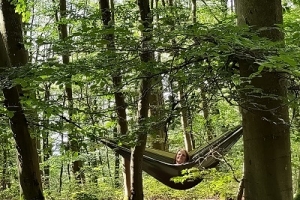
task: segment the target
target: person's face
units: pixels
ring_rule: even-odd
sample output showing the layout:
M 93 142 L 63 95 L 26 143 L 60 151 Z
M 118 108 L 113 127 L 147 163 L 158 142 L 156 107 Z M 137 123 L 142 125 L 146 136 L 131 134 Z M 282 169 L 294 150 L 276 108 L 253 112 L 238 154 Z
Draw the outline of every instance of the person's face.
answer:
M 178 151 L 178 152 L 176 156 L 176 164 L 182 164 L 186 162 L 187 156 L 185 151 L 182 150 Z

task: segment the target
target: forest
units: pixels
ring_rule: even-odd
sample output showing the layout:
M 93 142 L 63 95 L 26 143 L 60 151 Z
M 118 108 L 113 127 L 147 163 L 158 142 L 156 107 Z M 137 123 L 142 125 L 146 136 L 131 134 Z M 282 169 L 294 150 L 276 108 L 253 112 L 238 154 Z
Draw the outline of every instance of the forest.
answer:
M 300 86 L 300 0 L 63 0 L 0 0 L 0 85 L 2 90 L 0 113 L 0 199 L 10 200 L 173 200 L 300 200 Z

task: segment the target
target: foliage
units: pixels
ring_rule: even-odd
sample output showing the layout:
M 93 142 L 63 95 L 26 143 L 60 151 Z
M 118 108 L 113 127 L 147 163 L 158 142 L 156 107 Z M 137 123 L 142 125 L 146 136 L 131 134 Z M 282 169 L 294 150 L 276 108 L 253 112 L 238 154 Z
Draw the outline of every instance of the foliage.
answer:
M 16 182 L 15 184 L 13 184 L 11 188 L 6 189 L 0 192 L 0 198 L 4 200 L 16 200 L 20 199 L 19 196 L 20 196 L 19 193 L 19 186 Z
M 73 194 L 71 198 L 73 200 L 98 200 L 98 199 L 95 195 L 84 192 L 77 192 Z
M 220 1 L 199 2 L 196 24 L 192 20 L 190 5 L 185 1 L 181 1 L 175 6 L 162 6 L 160 0 L 158 7 L 153 9 L 154 20 L 153 25 L 153 39 L 150 43 L 148 51 L 154 51 L 157 59 L 149 64 L 141 63 L 139 57 L 142 49 L 140 45 L 140 32 L 142 28 L 139 19 L 139 12 L 135 1 L 116 2 L 114 10 L 115 24 L 110 28 L 104 28 L 101 19 L 101 12 L 96 1 L 68 1 L 68 13 L 65 19 L 56 19 L 59 6 L 55 1 L 14 1 L 17 6 L 17 12 L 21 13 L 25 22 L 25 44 L 30 54 L 28 65 L 17 69 L 8 69 L 2 72 L 0 81 L 3 88 L 18 84 L 26 91 L 36 91 L 22 97 L 21 101 L 26 113 L 33 110 L 38 114 L 38 120 L 28 117 L 28 124 L 40 131 L 36 138 L 42 145 L 48 132 L 50 146 L 40 148 L 41 171 L 50 165 L 50 187 L 44 191 L 48 199 L 66 198 L 81 199 L 119 199 L 122 195 L 122 188 L 115 188 L 114 183 L 122 180 L 115 181 L 113 175 L 118 169 L 115 165 L 115 153 L 99 144 L 99 137 L 115 137 L 117 123 L 114 94 L 121 91 L 125 99 L 128 118 L 128 137 L 120 137 L 120 142 L 128 141 L 134 144 L 134 136 L 137 129 L 136 123 L 139 98 L 137 93 L 139 82 L 142 78 L 140 72 L 150 67 L 153 78 L 162 78 L 163 101 L 162 116 L 158 118 L 151 118 L 146 128 L 150 130 L 154 124 L 170 120 L 167 128 L 169 151 L 174 152 L 184 144 L 180 119 L 181 108 L 178 93 L 180 89 L 179 85 L 184 85 L 185 98 L 188 106 L 190 129 L 196 141 L 196 146 L 203 144 L 207 141 L 207 132 L 211 126 L 216 136 L 230 128 L 240 124 L 239 101 L 240 78 L 236 59 L 242 57 L 252 58 L 251 50 L 258 50 L 259 54 L 255 59 L 260 65 L 260 71 L 252 76 L 258 76 L 261 70 L 273 70 L 285 72 L 290 75 L 289 83 L 297 89 L 289 92 L 289 98 L 285 101 L 290 105 L 292 117 L 293 110 L 299 106 L 298 94 L 299 76 L 299 40 L 300 30 L 298 1 L 293 1 L 293 6 L 289 6 L 291 2 L 287 1 L 285 7 L 284 26 L 279 27 L 285 32 L 285 45 L 275 43 L 259 37 L 247 27 L 236 27 L 234 13 L 224 8 Z M 238 184 L 234 178 L 241 179 L 243 157 L 241 141 L 228 155 L 226 159 L 218 169 L 205 172 L 204 181 L 193 189 L 186 191 L 177 191 L 167 188 L 144 173 L 145 197 L 163 196 L 167 198 L 201 198 L 216 196 L 232 196 L 237 190 Z M 1 132 L 0 169 L 5 169 L 3 152 L 8 151 L 8 177 L 12 182 L 12 186 L 0 192 L 0 199 L 12 199 L 18 196 L 17 184 L 14 180 L 17 174 L 13 140 L 9 129 L 8 118 L 12 115 L 1 107 Z M 299 169 L 299 127 L 295 126 L 296 122 L 290 121 L 293 126 L 292 151 L 293 169 Z M 87 179 L 81 188 L 74 180 L 71 163 L 77 160 L 84 162 L 83 170 Z M 76 131 L 81 152 L 71 152 L 68 139 L 71 129 Z M 68 116 L 69 108 L 65 91 L 66 84 L 71 84 L 73 91 L 73 102 L 72 116 Z M 69 35 L 65 40 L 61 40 L 58 30 L 58 26 L 65 23 L 69 26 Z M 114 34 L 115 49 L 107 49 L 106 34 Z M 66 65 L 61 62 L 61 54 L 69 54 L 71 62 Z M 111 78 L 116 75 L 123 79 L 117 88 Z M 204 96 L 208 103 L 209 113 L 208 117 L 204 117 Z M 49 152 L 50 158 L 43 161 L 45 152 Z M 294 172 L 293 177 L 297 181 L 298 172 Z M 48 90 L 50 94 L 48 99 L 44 98 Z

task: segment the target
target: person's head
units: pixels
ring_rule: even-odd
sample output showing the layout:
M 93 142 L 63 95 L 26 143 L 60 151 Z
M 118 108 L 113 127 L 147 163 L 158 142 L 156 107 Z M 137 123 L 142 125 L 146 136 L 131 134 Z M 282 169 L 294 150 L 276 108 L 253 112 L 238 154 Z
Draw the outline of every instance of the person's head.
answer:
M 176 154 L 175 159 L 175 164 L 181 164 L 185 163 L 189 161 L 189 156 L 188 152 L 184 149 L 180 149 Z

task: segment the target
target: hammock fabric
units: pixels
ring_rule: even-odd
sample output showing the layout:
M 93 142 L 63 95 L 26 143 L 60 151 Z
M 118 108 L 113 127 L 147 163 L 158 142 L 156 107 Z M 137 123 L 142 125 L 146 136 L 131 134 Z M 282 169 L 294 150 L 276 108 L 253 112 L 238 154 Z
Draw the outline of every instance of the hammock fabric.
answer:
M 216 167 L 220 163 L 220 158 L 228 152 L 231 148 L 239 139 L 242 135 L 242 127 L 240 126 L 229 131 L 214 139 L 206 145 L 198 148 L 190 152 L 189 153 L 190 158 L 189 162 L 179 165 L 174 163 L 175 157 L 174 153 L 154 149 L 146 148 L 143 157 L 143 170 L 150 175 L 162 183 L 174 189 L 183 190 L 189 189 L 195 186 L 201 182 L 204 179 L 199 177 L 200 178 L 186 179 L 185 181 L 177 183 L 170 179 L 175 177 L 182 176 L 182 170 L 189 169 L 193 167 L 197 167 L 201 169 L 207 169 Z M 130 160 L 131 154 L 131 147 L 124 145 L 119 146 L 117 141 L 110 139 L 101 139 L 102 144 L 103 143 L 126 159 Z

